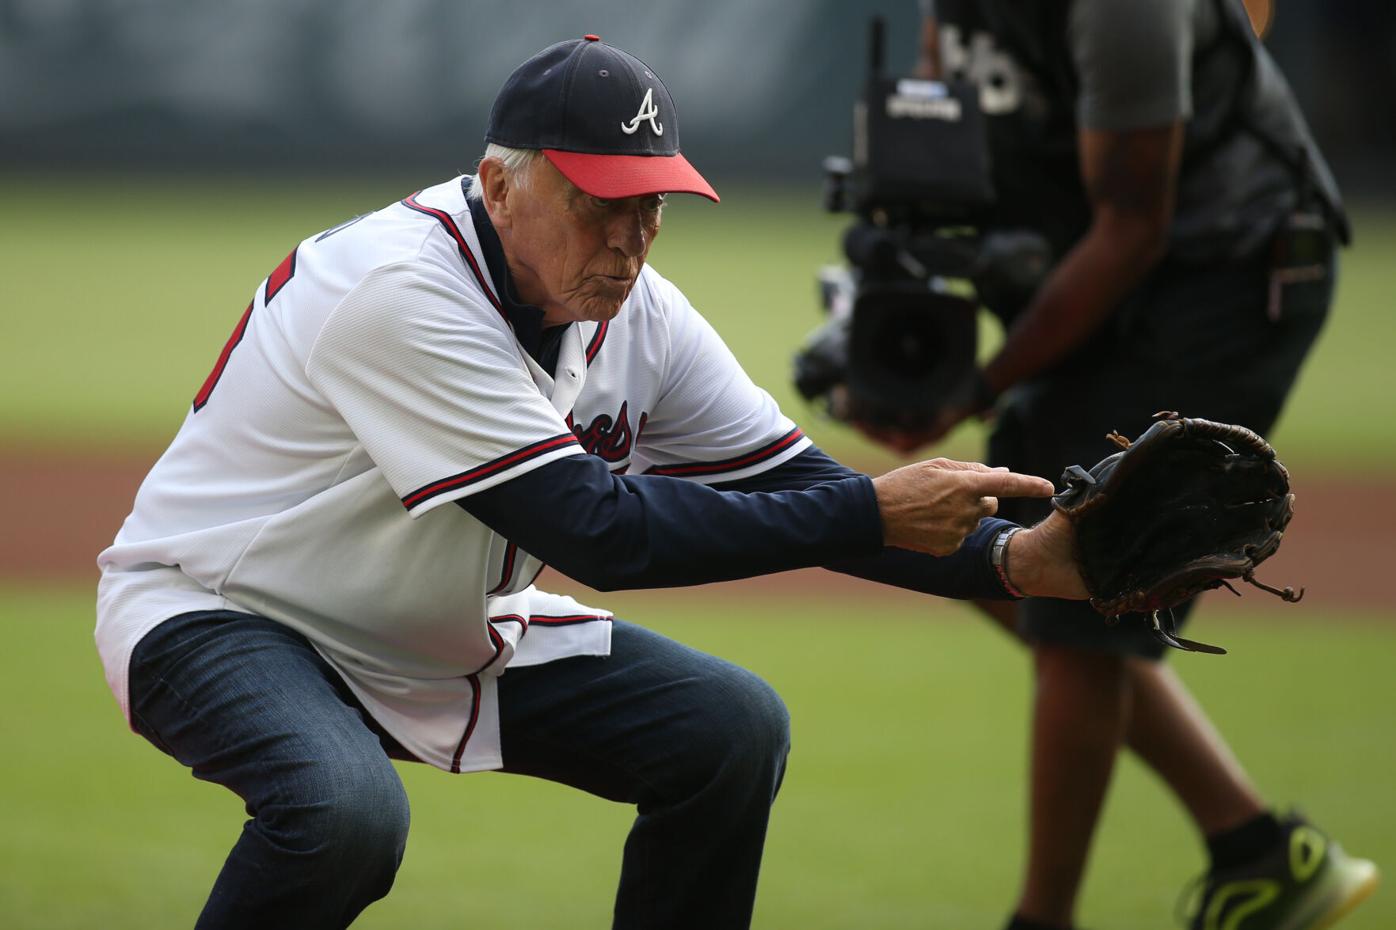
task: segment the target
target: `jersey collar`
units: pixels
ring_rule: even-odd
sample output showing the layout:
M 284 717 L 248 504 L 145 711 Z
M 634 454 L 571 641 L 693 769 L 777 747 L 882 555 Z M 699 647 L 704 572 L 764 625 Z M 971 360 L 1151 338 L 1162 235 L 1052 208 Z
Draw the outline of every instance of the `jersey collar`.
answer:
M 465 175 L 461 180 L 461 185 L 486 264 L 493 281 L 498 282 L 497 288 L 502 310 L 520 344 L 531 357 L 542 362 L 540 355 L 545 345 L 543 324 L 544 312 L 541 308 L 522 302 L 518 297 L 498 235 L 482 202 L 471 200 L 468 195 L 473 178 Z M 555 345 L 556 337 L 547 341 Z

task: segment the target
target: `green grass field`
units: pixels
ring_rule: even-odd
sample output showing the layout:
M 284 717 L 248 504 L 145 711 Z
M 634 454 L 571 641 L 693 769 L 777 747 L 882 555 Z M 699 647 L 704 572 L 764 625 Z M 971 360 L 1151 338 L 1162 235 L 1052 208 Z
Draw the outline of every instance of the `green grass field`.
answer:
M 413 191 L 412 180 L 368 182 L 8 178 L 0 181 L 5 220 L 0 226 L 0 267 L 4 273 L 7 311 L 0 320 L 0 437 L 70 443 L 111 442 L 140 446 L 162 444 L 174 431 L 258 282 L 305 236 Z M 724 185 L 725 201 L 718 207 L 697 198 L 675 198 L 651 258 L 655 267 L 678 284 L 721 331 L 751 373 L 831 452 L 884 462 L 844 426 L 819 421 L 790 388 L 790 358 L 803 336 L 819 322 L 813 280 L 818 265 L 837 259 L 839 235 L 849 217 L 822 213 L 816 192 L 769 192 Z M 1291 465 L 1385 473 L 1396 456 L 1396 385 L 1390 359 L 1396 336 L 1390 257 L 1396 253 L 1396 214 L 1357 211 L 1357 245 L 1346 254 L 1336 310 L 1279 430 L 1273 438 Z M 974 423 L 957 434 L 948 451 L 961 457 L 980 456 L 980 427 Z
M 1027 670 L 1023 653 L 961 607 L 923 603 L 908 595 L 807 605 L 754 603 L 710 590 L 684 600 L 652 594 L 611 595 L 608 600 L 624 615 L 757 670 L 779 689 L 793 712 L 795 749 L 771 830 L 755 925 L 768 928 L 889 930 L 997 927 L 1017 879 L 1021 858 Z M 0 851 L 0 923 L 15 929 L 188 927 L 243 818 L 238 801 L 221 789 L 200 783 L 124 728 L 92 651 L 90 593 L 0 588 L 0 638 L 12 645 L 0 684 L 7 755 L 0 786 L 8 802 Z M 1204 700 L 1270 798 L 1299 802 L 1353 850 L 1396 864 L 1396 803 L 1389 790 L 1396 764 L 1393 730 L 1395 629 L 1386 618 L 1349 617 L 1316 631 L 1292 622 L 1275 626 L 1229 615 L 1206 626 L 1233 653 L 1223 660 L 1181 655 L 1175 665 Z M 421 766 L 401 766 L 413 803 L 414 828 L 397 887 L 356 925 L 368 928 L 562 928 L 606 926 L 628 810 L 548 783 L 491 774 L 452 776 Z M 1200 847 L 1170 797 L 1130 760 L 1119 771 L 1085 891 L 1081 921 L 1087 927 L 1165 928 L 1175 895 L 1202 863 Z M 1384 891 L 1343 926 L 1369 930 L 1396 925 L 1396 897 Z
M 757 914 L 758 928 L 996 928 L 1016 886 L 1021 859 L 1029 672 L 1023 652 L 959 607 L 868 587 L 865 600 L 757 600 L 720 591 L 596 596 L 623 615 L 758 670 L 782 692 L 795 715 L 795 754 L 772 827 Z M 95 452 L 111 448 L 158 449 L 173 433 L 255 286 L 301 237 L 411 192 L 412 183 L 30 178 L 1 178 L 0 448 L 58 444 Z M 243 816 L 235 797 L 199 782 L 124 729 L 93 650 L 91 588 L 43 588 L 11 580 L 0 588 L 0 637 L 12 645 L 1 680 L 5 827 L 0 832 L 0 926 L 19 929 L 188 927 Z M 1298 802 L 1351 848 L 1396 869 L 1395 627 L 1390 614 L 1314 616 L 1277 625 L 1229 615 L 1205 626 L 1233 655 L 1175 659 L 1271 799 Z M 396 890 L 360 921 L 359 927 L 605 927 L 628 812 L 549 784 L 490 775 L 458 777 L 411 765 L 401 769 L 414 803 L 414 832 Z M 892 460 L 804 409 L 788 385 L 789 359 L 801 336 L 819 322 L 812 274 L 832 259 L 845 218 L 823 215 L 816 195 L 723 188 L 722 206 L 679 199 L 651 259 L 716 323 L 743 362 L 826 449 L 871 465 Z M 1333 318 L 1275 440 L 1292 467 L 1389 476 L 1396 446 L 1390 256 L 1396 253 L 1396 215 L 1360 211 Z M 1126 759 L 1113 790 L 1084 895 L 1081 924 L 1102 928 L 1170 928 L 1174 896 L 1203 860 L 1177 804 L 1143 771 Z M 1384 891 L 1342 928 L 1396 927 L 1396 896 Z M 979 456 L 977 427 L 966 427 L 945 450 L 962 458 Z

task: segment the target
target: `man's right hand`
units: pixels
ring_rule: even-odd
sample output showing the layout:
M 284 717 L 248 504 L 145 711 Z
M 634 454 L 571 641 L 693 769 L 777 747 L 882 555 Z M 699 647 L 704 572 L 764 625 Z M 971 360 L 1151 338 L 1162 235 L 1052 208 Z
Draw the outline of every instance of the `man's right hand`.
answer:
M 884 529 L 885 545 L 942 556 L 954 553 L 983 518 L 997 513 L 998 497 L 1050 497 L 1055 490 L 1051 482 L 1041 478 L 993 468 L 979 463 L 970 463 L 938 458 L 898 468 L 873 480 Z

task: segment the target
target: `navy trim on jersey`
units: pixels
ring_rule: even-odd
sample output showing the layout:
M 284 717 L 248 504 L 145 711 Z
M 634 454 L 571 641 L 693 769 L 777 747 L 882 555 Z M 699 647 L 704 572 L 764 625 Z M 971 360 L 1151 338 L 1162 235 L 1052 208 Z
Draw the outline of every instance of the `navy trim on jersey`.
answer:
M 401 204 L 415 211 L 434 218 L 439 222 L 455 242 L 460 253 L 492 305 L 507 319 L 499 300 L 488 284 L 462 234 L 450 215 L 442 210 L 424 205 L 415 199 L 421 192 L 419 191 L 401 200 Z
M 675 477 L 692 477 L 718 475 L 737 471 L 760 463 L 774 457 L 804 437 L 800 429 L 796 427 L 780 438 L 754 451 L 737 457 L 711 462 L 689 463 L 652 467 L 641 474 L 648 475 Z
M 319 235 L 315 240 L 316 243 L 320 243 L 331 236 L 346 229 L 367 217 L 372 215 L 372 211 L 359 215 L 327 230 Z
M 403 505 L 410 510 L 418 505 L 439 495 L 481 481 L 507 469 L 569 445 L 575 445 L 581 452 L 581 447 L 575 435 L 570 432 L 536 442 L 464 472 L 444 478 L 422 487 L 401 498 Z
M 489 216 L 481 201 L 470 199 L 469 192 L 474 180 L 466 176 L 460 183 L 478 240 L 480 254 L 493 280 L 497 283 L 501 309 L 524 350 L 548 372 L 553 374 L 560 337 L 571 323 L 552 327 L 545 326 L 545 313 L 541 308 L 524 302 L 519 298 L 502 244 Z M 546 340 L 545 333 L 552 333 Z
M 473 674 L 466 677 L 472 689 L 472 704 L 470 716 L 465 730 L 452 759 L 450 772 L 454 774 L 460 774 L 460 762 L 465 750 L 466 746 L 474 731 L 478 722 L 480 708 L 481 690 L 478 675 Z
M 599 324 L 586 350 L 585 359 L 585 363 L 589 367 L 596 355 L 598 353 L 605 338 L 609 327 L 609 320 L 603 320 Z

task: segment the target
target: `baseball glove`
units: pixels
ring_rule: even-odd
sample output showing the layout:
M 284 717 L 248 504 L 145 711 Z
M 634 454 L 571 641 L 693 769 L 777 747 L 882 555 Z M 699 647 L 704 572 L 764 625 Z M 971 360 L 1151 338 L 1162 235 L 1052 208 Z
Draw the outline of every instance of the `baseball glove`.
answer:
M 1135 612 L 1151 615 L 1154 635 L 1167 646 L 1222 655 L 1225 649 L 1177 637 L 1171 608 L 1204 590 L 1225 586 L 1239 595 L 1229 580 L 1238 578 L 1294 603 L 1304 592 L 1270 587 L 1253 578 L 1256 566 L 1277 551 L 1294 509 L 1288 474 L 1267 442 L 1245 427 L 1183 417 L 1175 412 L 1160 412 L 1148 430 L 1133 443 L 1116 432 L 1106 436 L 1121 449 L 1089 469 L 1071 465 L 1062 476 L 1067 488 L 1052 499 L 1053 507 L 1074 523 L 1076 555 L 1093 606 L 1108 618 Z

